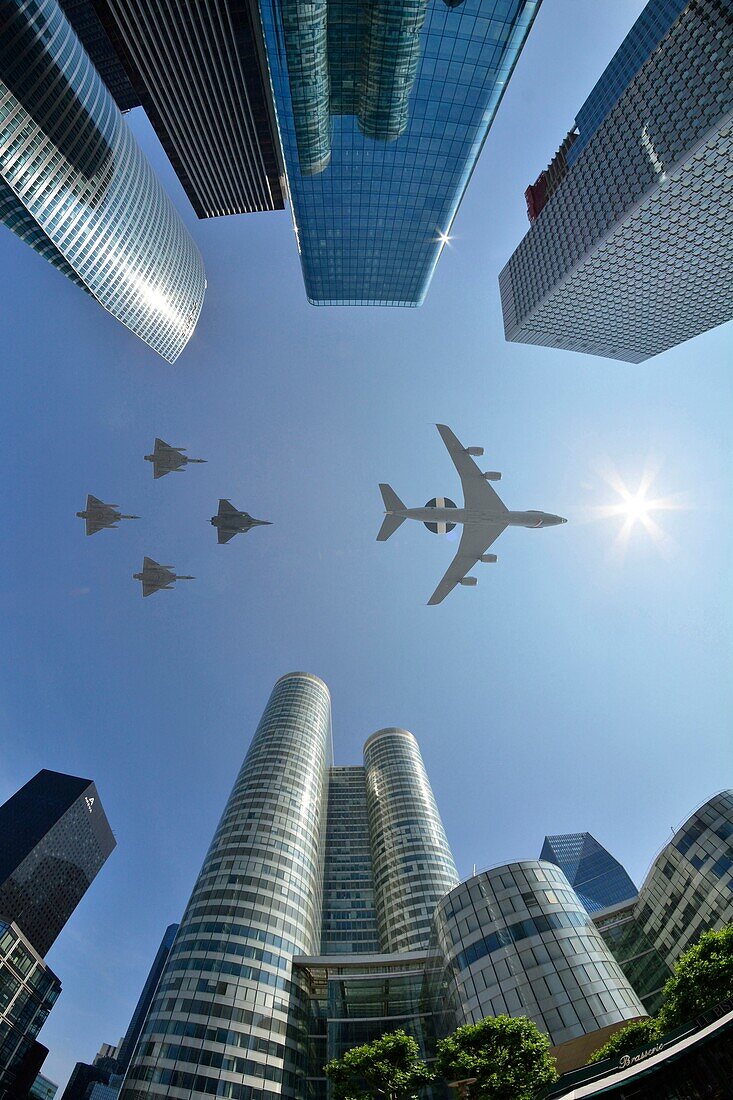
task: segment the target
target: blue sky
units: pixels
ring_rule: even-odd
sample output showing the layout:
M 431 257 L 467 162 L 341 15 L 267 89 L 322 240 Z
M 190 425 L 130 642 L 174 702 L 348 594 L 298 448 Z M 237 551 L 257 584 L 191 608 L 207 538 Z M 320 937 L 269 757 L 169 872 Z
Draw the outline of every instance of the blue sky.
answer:
M 203 250 L 210 289 L 196 335 L 176 366 L 170 368 L 8 232 L 0 234 L 4 384 L 2 407 L 3 529 L 0 800 L 44 766 L 94 778 L 119 845 L 48 957 L 65 989 L 40 1038 L 51 1048 L 44 1072 L 62 1084 L 73 1066 L 123 1034 L 162 932 L 181 912 L 273 682 L 281 673 L 302 668 L 323 676 L 332 691 L 336 763 L 359 763 L 365 737 L 383 725 L 405 725 L 420 742 L 460 871 L 538 854 L 545 833 L 589 829 L 640 879 L 673 826 L 730 779 L 731 661 L 731 325 L 637 366 L 504 342 L 496 275 L 527 229 L 523 190 L 549 160 L 595 80 L 643 5 L 641 0 L 546 0 L 509 87 L 424 306 L 419 310 L 314 309 L 306 304 L 288 212 L 197 223 L 141 111 L 129 122 Z M 508 531 L 496 547 L 500 561 L 435 609 L 425 606 L 455 547 L 409 523 L 385 545 L 374 541 L 383 513 L 376 483 L 387 480 L 410 505 L 444 494 L 461 501 L 458 479 L 433 424 L 447 422 L 465 443 L 485 445 L 487 467 L 503 470 L 502 495 L 510 507 L 555 511 L 571 519 L 562 529 Z M 652 496 L 674 496 L 688 507 L 657 516 L 666 538 L 661 546 L 637 526 L 623 558 L 613 552 L 620 519 L 590 520 L 591 510 L 618 500 L 602 475 L 612 464 L 632 490 L 650 461 L 659 466 Z M 208 523 L 220 495 L 273 524 L 220 548 Z M 89 491 L 144 517 L 86 540 L 76 513 Z M 209 462 L 155 483 L 143 458 L 157 434 Z M 198 580 L 143 602 L 132 578 L 147 553 Z

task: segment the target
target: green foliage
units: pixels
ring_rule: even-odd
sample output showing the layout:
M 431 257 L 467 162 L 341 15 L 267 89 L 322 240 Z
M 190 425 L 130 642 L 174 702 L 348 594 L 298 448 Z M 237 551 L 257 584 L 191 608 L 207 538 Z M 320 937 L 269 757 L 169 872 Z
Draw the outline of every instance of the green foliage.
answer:
M 711 931 L 703 934 L 695 945 L 679 958 L 673 974 L 664 987 L 664 1002 L 657 1018 L 661 1034 L 692 1021 L 696 1016 L 724 1000 L 733 996 L 733 925 L 729 925 L 718 931 Z
M 324 1072 L 332 1083 L 334 1097 L 338 1100 L 366 1100 L 374 1095 L 383 1096 L 389 1100 L 414 1097 L 419 1089 L 433 1080 L 434 1076 L 421 1059 L 418 1042 L 402 1030 L 384 1035 L 370 1043 L 350 1049 L 339 1059 L 334 1059 L 324 1067 Z
M 634 1049 L 656 1041 L 660 1036 L 658 1021 L 652 1017 L 632 1022 L 613 1034 L 608 1041 L 594 1052 L 588 1060 L 589 1065 L 607 1058 L 617 1057 Z
M 437 1044 L 436 1071 L 449 1082 L 475 1078 L 477 1082 L 468 1088 L 469 1100 L 531 1100 L 539 1090 L 557 1079 L 554 1061 L 549 1052 L 549 1041 L 530 1020 L 524 1017 L 515 1018 L 505 1015 L 487 1018 L 477 1024 L 460 1027 L 455 1033 Z

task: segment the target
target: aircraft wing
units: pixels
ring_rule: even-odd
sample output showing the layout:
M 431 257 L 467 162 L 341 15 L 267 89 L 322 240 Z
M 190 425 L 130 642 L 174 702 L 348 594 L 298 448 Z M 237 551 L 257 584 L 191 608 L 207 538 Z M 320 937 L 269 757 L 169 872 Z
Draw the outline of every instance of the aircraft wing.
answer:
M 218 544 L 224 544 L 231 540 L 236 534 L 241 533 L 236 529 L 226 529 L 218 528 Z
M 105 506 L 103 502 L 94 496 L 88 493 L 87 500 L 86 509 L 91 510 L 95 508 L 101 508 Z
M 105 528 L 107 524 L 87 518 L 86 521 L 86 535 L 88 536 L 98 532 Z
M 143 581 L 142 586 L 142 594 L 144 598 L 156 592 L 162 587 L 159 583 L 146 581 Z
M 460 477 L 464 496 L 465 508 L 470 511 L 476 509 L 491 509 L 500 513 L 508 511 L 496 492 L 485 479 L 474 461 L 449 427 L 441 424 L 436 425 Z
M 218 516 L 239 515 L 238 510 L 234 508 L 230 501 L 221 498 L 219 501 Z
M 148 569 L 157 569 L 161 568 L 159 564 L 155 561 L 149 557 L 145 556 L 143 562 L 143 573 Z
M 428 602 L 429 605 L 435 605 L 443 601 L 455 586 L 459 584 L 483 554 L 498 538 L 508 525 L 503 523 L 488 523 L 474 526 L 465 525 L 457 553 L 435 591 Z

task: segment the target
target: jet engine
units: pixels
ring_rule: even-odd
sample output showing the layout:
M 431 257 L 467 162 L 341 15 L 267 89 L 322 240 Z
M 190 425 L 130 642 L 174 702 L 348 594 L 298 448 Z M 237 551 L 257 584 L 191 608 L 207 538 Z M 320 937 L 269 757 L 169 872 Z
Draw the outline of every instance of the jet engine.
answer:
M 440 534 L 444 534 L 454 529 L 457 524 L 450 522 L 433 522 L 423 521 L 426 528 L 433 533 Z M 433 498 L 425 504 L 425 508 L 436 508 L 441 509 L 456 508 L 457 506 L 453 501 L 447 498 Z
M 473 587 L 477 585 L 477 578 L 472 576 L 468 576 L 461 579 L 460 584 L 463 586 Z
M 483 473 L 483 477 L 488 481 L 500 481 L 503 475 L 499 472 L 493 471 L 488 471 Z
M 483 563 L 495 563 L 499 560 L 496 554 L 485 554 L 480 557 L 480 561 Z
M 477 457 L 483 456 L 484 452 L 484 448 L 476 446 L 470 446 L 465 449 L 467 454 L 472 456 Z

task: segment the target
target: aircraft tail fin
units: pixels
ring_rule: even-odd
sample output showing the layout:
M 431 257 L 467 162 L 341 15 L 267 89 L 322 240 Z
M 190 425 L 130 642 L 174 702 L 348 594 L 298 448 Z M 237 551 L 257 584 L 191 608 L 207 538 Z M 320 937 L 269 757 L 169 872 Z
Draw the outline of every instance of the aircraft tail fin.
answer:
M 386 484 L 379 485 L 385 507 L 386 515 L 377 536 L 377 541 L 385 541 L 403 524 L 405 516 L 393 515 L 394 511 L 405 510 L 405 505 L 390 486 Z
M 405 509 L 405 505 L 390 486 L 386 484 L 380 483 L 379 487 L 383 499 L 385 510 L 388 513 Z
M 404 517 L 387 514 L 385 517 L 377 536 L 377 541 L 386 541 L 401 525 L 404 521 Z

